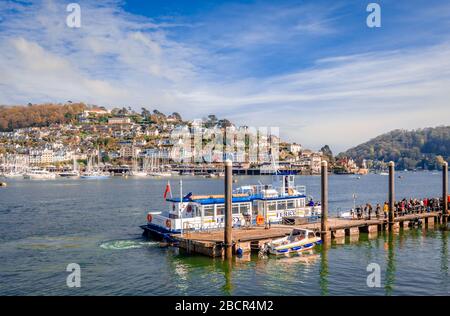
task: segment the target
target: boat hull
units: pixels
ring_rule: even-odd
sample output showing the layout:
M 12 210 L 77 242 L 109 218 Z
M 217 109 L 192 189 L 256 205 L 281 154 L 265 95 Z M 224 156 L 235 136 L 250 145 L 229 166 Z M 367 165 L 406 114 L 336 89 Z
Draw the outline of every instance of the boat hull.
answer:
M 25 179 L 30 180 L 52 180 L 56 178 L 56 175 L 53 174 L 49 175 L 40 175 L 30 174 L 26 174 L 22 177 Z
M 79 177 L 82 179 L 93 180 L 100 180 L 107 179 L 111 176 L 107 175 L 97 175 L 93 176 L 87 175 L 83 175 Z
M 277 256 L 283 255 L 298 254 L 304 252 L 310 251 L 317 245 L 321 244 L 323 242 L 320 240 L 316 240 L 318 241 L 314 241 L 306 243 L 302 245 L 294 245 L 286 247 L 270 247 L 268 251 L 270 253 L 269 254 Z
M 164 240 L 173 242 L 176 240 L 170 236 L 174 234 L 179 234 L 182 232 L 178 230 L 170 230 L 160 226 L 149 223 L 148 224 L 139 226 L 144 230 L 143 234 L 144 236 L 157 240 Z

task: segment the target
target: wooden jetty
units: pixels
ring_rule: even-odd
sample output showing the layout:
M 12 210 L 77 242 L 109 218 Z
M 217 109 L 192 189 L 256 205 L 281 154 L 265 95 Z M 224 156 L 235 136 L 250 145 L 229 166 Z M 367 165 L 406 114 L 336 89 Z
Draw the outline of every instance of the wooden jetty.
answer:
M 361 233 L 376 234 L 381 231 L 389 230 L 394 232 L 403 229 L 407 229 L 420 221 L 423 227 L 431 227 L 440 222 L 447 223 L 449 214 L 448 207 L 448 162 L 443 163 L 442 192 L 442 206 L 439 211 L 421 212 L 399 216 L 395 216 L 395 167 L 393 162 L 389 162 L 389 190 L 388 194 L 389 204 L 389 210 L 386 218 L 356 219 L 328 218 L 328 166 L 326 160 L 321 163 L 321 202 L 322 212 L 320 222 L 307 223 L 294 225 L 273 224 L 268 227 L 265 222 L 264 225 L 245 228 L 233 228 L 231 222 L 232 164 L 228 160 L 225 164 L 225 220 L 226 224 L 223 230 L 193 232 L 187 231 L 180 235 L 172 235 L 173 239 L 178 240 L 178 246 L 190 253 L 197 253 L 213 257 L 230 257 L 238 252 L 247 253 L 253 250 L 258 251 L 262 245 L 274 239 L 286 236 L 295 228 L 301 228 L 315 231 L 321 235 L 322 240 L 326 245 L 331 239 L 342 240 L 347 236 L 354 237 Z
M 271 240 L 283 237 L 290 233 L 293 228 L 301 228 L 321 232 L 321 222 L 316 222 L 297 225 L 272 224 L 267 230 L 264 226 L 258 226 L 247 228 L 232 228 L 233 244 L 232 250 L 235 255 L 237 253 L 237 249 L 241 249 L 243 253 L 248 253 L 252 251 L 259 251 L 260 247 Z M 224 230 L 218 230 L 202 232 L 187 232 L 181 235 L 173 235 L 172 237 L 178 241 L 178 246 L 190 253 L 197 253 L 212 257 L 220 257 L 224 256 Z M 352 219 L 328 218 L 327 222 L 329 239 L 343 239 L 347 236 L 354 237 L 358 237 L 360 233 L 376 233 L 388 230 L 389 224 L 388 219 Z M 394 230 L 407 229 L 417 220 L 421 220 L 423 227 L 431 227 L 442 220 L 442 216 L 441 212 L 432 212 L 428 213 L 410 214 L 394 218 Z

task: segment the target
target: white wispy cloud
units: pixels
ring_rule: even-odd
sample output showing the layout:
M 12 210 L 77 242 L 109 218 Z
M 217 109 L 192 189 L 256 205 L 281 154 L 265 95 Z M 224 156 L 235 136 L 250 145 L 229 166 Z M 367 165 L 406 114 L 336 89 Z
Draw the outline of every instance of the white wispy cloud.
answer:
M 240 59 L 251 59 L 259 47 L 266 45 L 293 46 L 289 41 L 301 34 L 305 40 L 298 45 L 308 46 L 309 41 L 338 32 L 339 28 L 335 23 L 339 16 L 330 14 L 336 9 L 321 10 L 314 6 L 279 7 L 271 5 L 246 14 L 239 14 L 229 33 L 211 22 L 220 12 L 194 25 L 176 20 L 163 22 L 124 12 L 119 1 L 80 2 L 82 10 L 82 28 L 72 30 L 66 26 L 66 3 L 49 0 L 30 4 L 11 2 L 0 2 L 0 104 L 20 104 L 46 102 L 82 101 L 109 106 L 155 107 L 166 112 L 179 111 L 182 115 L 193 118 L 215 113 L 248 125 L 279 126 L 282 136 L 315 148 L 327 142 L 339 151 L 394 128 L 415 128 L 450 123 L 450 58 L 449 38 L 442 38 L 439 44 L 386 50 L 335 53 L 319 59 L 305 67 L 295 67 L 281 74 L 253 75 L 241 68 L 246 65 Z M 190 32 L 183 41 L 183 31 L 172 37 L 174 27 Z M 234 10 L 232 5 L 222 12 L 225 16 Z M 228 54 L 224 47 L 232 50 Z

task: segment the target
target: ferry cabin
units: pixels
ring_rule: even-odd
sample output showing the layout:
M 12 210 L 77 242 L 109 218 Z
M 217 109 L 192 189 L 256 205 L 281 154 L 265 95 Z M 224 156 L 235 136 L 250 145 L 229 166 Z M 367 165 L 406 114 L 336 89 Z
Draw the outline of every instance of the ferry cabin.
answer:
M 320 214 L 320 207 L 307 205 L 304 187 L 294 187 L 292 176 L 276 176 L 281 184 L 275 188 L 267 185 L 241 187 L 235 191 L 232 197 L 232 218 L 234 227 L 253 225 L 259 221 L 265 223 L 279 223 L 285 216 L 316 216 Z M 146 228 L 158 233 L 179 233 L 185 230 L 206 230 L 224 227 L 225 207 L 225 200 L 223 195 L 214 195 L 210 196 L 192 196 L 188 198 L 171 198 L 166 200 L 170 203 L 170 210 L 161 212 L 149 212 L 147 219 L 148 223 Z
M 171 199 L 166 200 L 172 204 L 172 211 L 158 212 L 153 212 L 149 213 L 148 222 L 159 227 L 166 227 L 167 231 L 176 232 L 180 232 L 183 230 L 198 230 L 219 228 L 224 226 L 224 221 L 225 209 L 224 198 L 216 198 L 212 197 L 200 198 L 194 198 L 191 200 L 184 200 L 181 203 L 179 198 Z M 266 222 L 275 223 L 281 222 L 282 218 L 288 216 L 309 216 L 314 215 L 310 207 L 305 207 L 305 197 L 275 198 L 267 200 L 255 200 L 252 196 L 244 197 L 239 197 L 233 196 L 232 201 L 232 215 L 233 225 L 239 227 L 248 224 L 255 224 L 258 215 L 266 219 Z

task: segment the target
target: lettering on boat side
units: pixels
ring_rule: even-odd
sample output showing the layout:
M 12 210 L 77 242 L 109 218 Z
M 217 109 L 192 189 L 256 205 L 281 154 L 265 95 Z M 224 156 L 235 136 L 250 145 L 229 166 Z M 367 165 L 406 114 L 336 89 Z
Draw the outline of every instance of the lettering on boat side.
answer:
M 66 270 L 68 272 L 72 272 L 67 276 L 66 281 L 66 283 L 69 288 L 77 287 L 77 288 L 81 287 L 81 269 L 79 264 L 75 263 L 71 263 L 67 265 Z
M 381 287 L 381 269 L 379 264 L 375 263 L 371 263 L 367 266 L 366 270 L 367 272 L 371 272 L 367 277 L 366 282 L 368 287 L 374 288 L 378 288 Z

